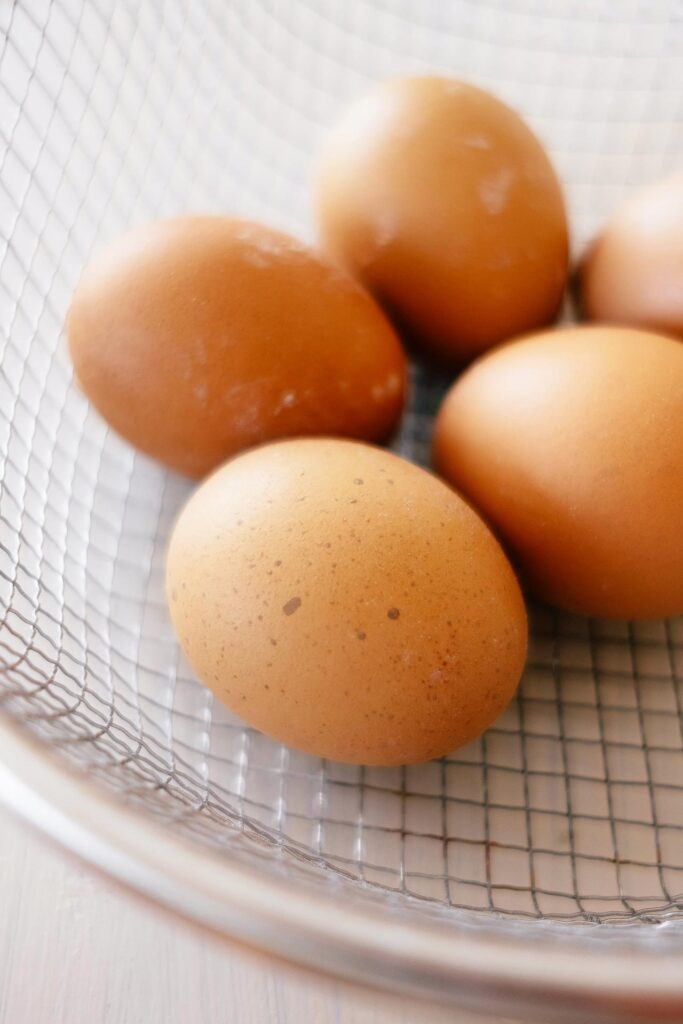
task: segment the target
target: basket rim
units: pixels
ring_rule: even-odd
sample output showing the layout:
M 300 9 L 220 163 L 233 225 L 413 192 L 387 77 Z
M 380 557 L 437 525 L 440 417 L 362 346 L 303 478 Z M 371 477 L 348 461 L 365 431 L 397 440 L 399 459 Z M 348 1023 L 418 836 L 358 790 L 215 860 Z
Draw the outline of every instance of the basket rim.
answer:
M 179 837 L 64 764 L 6 714 L 0 713 L 0 797 L 11 811 L 87 863 L 163 907 L 214 932 L 303 967 L 369 987 L 481 1009 L 539 1015 L 552 1010 L 569 1020 L 591 1014 L 591 1020 L 622 1019 L 626 1012 L 634 1019 L 651 1020 L 659 1014 L 673 1020 L 683 1016 L 683 926 L 641 924 L 638 930 L 665 929 L 667 942 L 647 944 L 601 943 L 586 949 L 586 929 L 575 926 L 552 928 L 553 941 L 540 943 L 530 930 L 540 922 L 513 922 L 511 927 L 473 929 L 452 912 L 446 921 L 417 916 L 411 923 L 383 913 L 380 905 L 364 905 L 310 890 L 303 881 L 270 877 L 227 852 L 222 854 Z

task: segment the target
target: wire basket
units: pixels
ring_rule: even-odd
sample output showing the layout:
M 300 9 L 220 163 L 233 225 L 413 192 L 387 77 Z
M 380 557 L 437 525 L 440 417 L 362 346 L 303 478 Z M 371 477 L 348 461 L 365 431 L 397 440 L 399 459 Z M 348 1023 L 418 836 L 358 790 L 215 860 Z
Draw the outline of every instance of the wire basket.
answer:
M 322 134 L 346 102 L 376 78 L 436 69 L 489 87 L 523 113 L 549 147 L 566 187 L 577 252 L 627 191 L 681 166 L 683 158 L 683 5 L 675 0 L 555 0 L 452 0 L 260 0 L 148 0 L 15 0 L 0 7 L 0 229 L 0 466 L 0 753 L 4 795 L 11 804 L 90 859 L 198 921 L 314 966 L 357 979 L 516 1012 L 591 1012 L 593 1021 L 624 1009 L 641 1018 L 683 1009 L 683 620 L 625 624 L 590 621 L 534 607 L 529 664 L 517 698 L 484 738 L 440 761 L 401 769 L 354 768 L 303 756 L 259 735 L 216 704 L 180 657 L 164 606 L 163 573 L 168 531 L 188 485 L 137 454 L 107 430 L 73 384 L 61 332 L 72 289 L 93 247 L 140 220 L 183 211 L 234 211 L 311 238 L 308 177 Z M 426 462 L 432 418 L 447 381 L 415 369 L 412 401 L 397 448 L 410 459 Z

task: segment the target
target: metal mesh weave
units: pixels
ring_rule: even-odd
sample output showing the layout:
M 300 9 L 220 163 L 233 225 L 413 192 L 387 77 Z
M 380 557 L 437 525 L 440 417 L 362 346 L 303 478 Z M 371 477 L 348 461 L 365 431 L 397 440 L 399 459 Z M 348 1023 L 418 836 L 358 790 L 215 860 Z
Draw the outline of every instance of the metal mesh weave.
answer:
M 308 186 L 312 158 L 324 127 L 370 79 L 436 69 L 486 84 L 522 111 L 547 143 L 566 182 L 578 249 L 627 190 L 680 166 L 683 156 L 683 4 L 674 0 L 561 0 L 557 2 L 332 0 L 276 2 L 86 0 L 16 0 L 0 7 L 0 327 L 0 708 L 69 760 L 175 830 L 227 852 L 236 834 L 251 836 L 268 871 L 268 848 L 291 850 L 314 873 L 332 869 L 383 888 L 456 907 L 582 921 L 657 920 L 683 913 L 683 620 L 636 624 L 600 623 L 535 608 L 529 665 L 517 700 L 481 740 L 439 762 L 401 769 L 366 769 L 323 762 L 288 750 L 247 728 L 214 702 L 180 658 L 167 618 L 163 592 L 164 555 L 169 526 L 188 488 L 112 436 L 74 387 L 60 334 L 71 291 L 91 247 L 141 219 L 185 210 L 241 212 L 309 237 Z M 399 448 L 405 455 L 425 461 L 433 413 L 446 382 L 418 370 Z

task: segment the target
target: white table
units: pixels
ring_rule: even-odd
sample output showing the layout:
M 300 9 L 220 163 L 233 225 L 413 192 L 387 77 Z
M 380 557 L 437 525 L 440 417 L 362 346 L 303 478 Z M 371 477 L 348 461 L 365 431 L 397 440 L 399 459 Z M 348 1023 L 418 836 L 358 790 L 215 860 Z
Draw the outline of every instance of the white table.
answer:
M 0 817 L 0 1024 L 445 1024 L 463 1024 L 469 1017 L 361 992 L 288 968 L 207 935 L 145 903 L 65 855 L 3 813 Z

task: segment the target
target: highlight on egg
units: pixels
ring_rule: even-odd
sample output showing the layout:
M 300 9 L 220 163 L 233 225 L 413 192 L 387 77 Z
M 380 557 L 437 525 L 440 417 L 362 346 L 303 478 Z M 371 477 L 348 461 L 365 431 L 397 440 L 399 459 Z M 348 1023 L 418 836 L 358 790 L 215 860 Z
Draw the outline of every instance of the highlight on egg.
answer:
M 587 319 L 652 329 L 683 339 L 683 174 L 679 174 L 633 192 L 616 211 L 589 249 L 580 269 L 579 282 L 583 312 Z
M 530 336 L 508 344 L 480 359 L 452 386 L 439 412 L 434 435 L 434 461 L 438 471 L 475 505 L 501 538 L 530 589 L 538 596 L 569 611 L 590 616 L 621 619 L 659 618 L 683 613 L 683 346 L 676 340 L 653 333 L 619 327 L 583 326 Z
M 370 289 L 423 349 L 444 362 L 459 366 L 507 337 L 548 324 L 556 317 L 562 302 L 568 270 L 568 229 L 563 195 L 552 164 L 537 137 L 513 110 L 481 88 L 448 78 L 420 77 L 383 82 L 353 104 L 332 132 L 322 152 L 316 178 L 315 206 L 322 246 Z
M 151 223 L 130 231 L 102 251 L 86 268 L 72 300 L 67 323 L 68 342 L 78 381 L 86 395 L 113 429 L 142 451 L 188 476 L 201 477 L 231 455 L 257 443 L 289 436 L 329 434 L 382 442 L 392 434 L 402 414 L 406 383 L 406 361 L 396 333 L 378 305 L 358 283 L 316 251 L 279 231 L 244 220 L 214 216 L 187 216 Z
M 517 581 L 497 541 L 475 512 L 445 484 L 421 468 L 377 447 L 343 440 L 319 438 L 278 442 L 241 454 L 219 469 L 193 493 L 177 520 L 168 550 L 167 591 L 172 620 L 182 649 L 201 680 L 234 712 L 265 734 L 308 753 L 351 763 L 400 764 L 435 758 L 475 738 L 495 720 L 512 697 L 523 669 L 527 638 L 526 612 Z

